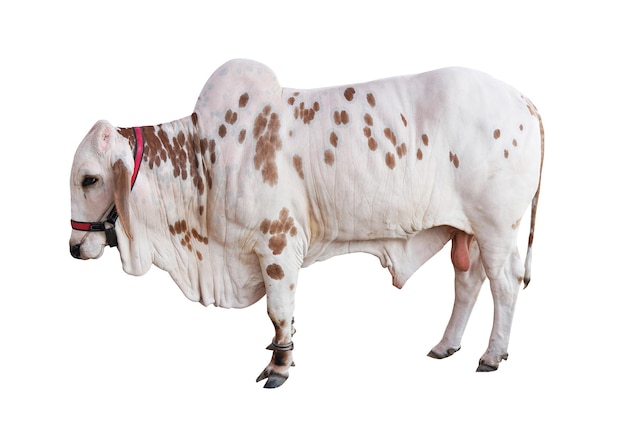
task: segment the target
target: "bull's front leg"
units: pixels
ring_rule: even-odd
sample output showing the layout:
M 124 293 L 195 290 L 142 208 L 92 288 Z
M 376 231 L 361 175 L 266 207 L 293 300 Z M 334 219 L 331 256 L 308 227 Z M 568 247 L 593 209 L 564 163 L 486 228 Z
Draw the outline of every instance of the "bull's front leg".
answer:
M 258 377 L 257 382 L 267 379 L 264 388 L 275 388 L 281 386 L 287 379 L 289 375 L 289 368 L 295 365 L 293 361 L 293 346 L 292 337 L 295 332 L 294 323 L 295 294 L 297 275 L 297 269 L 294 271 L 278 263 L 268 263 L 265 267 L 264 275 L 267 299 L 267 311 L 275 330 L 275 335 L 267 349 L 272 351 L 271 361 Z
M 267 311 L 275 330 L 275 335 L 267 349 L 272 351 L 271 361 L 258 377 L 257 382 L 267 379 L 264 388 L 275 388 L 280 386 L 288 379 L 290 367 L 294 365 L 292 336 L 295 332 L 293 321 L 295 302 L 295 294 L 299 270 L 302 264 L 303 242 L 299 237 L 304 235 L 289 214 L 288 210 L 284 207 L 281 211 L 277 220 L 271 221 L 267 220 L 261 225 L 262 243 L 257 247 L 257 251 L 265 285 L 267 300 Z

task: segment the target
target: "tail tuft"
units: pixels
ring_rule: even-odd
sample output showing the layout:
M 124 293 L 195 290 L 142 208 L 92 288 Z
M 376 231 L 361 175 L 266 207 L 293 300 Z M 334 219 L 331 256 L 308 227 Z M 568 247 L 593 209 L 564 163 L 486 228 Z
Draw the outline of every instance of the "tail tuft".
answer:
M 527 252 L 525 262 L 524 286 L 524 290 L 527 287 L 530 282 L 531 278 L 531 273 L 532 251 L 532 246 L 529 246 Z

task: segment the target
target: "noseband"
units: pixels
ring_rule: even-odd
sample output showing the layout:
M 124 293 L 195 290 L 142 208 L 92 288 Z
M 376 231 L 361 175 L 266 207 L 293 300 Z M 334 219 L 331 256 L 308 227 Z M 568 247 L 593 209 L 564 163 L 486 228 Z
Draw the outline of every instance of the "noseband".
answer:
M 117 246 L 117 239 L 115 231 L 115 225 L 118 215 L 115 205 L 113 205 L 108 215 L 104 221 L 98 222 L 84 222 L 71 220 L 71 229 L 88 232 L 105 232 L 106 244 L 112 247 Z M 134 149 L 134 170 L 131 179 L 131 191 L 134 186 L 140 167 L 143 155 L 144 144 L 142 131 L 140 127 L 133 127 L 136 143 Z M 112 226 L 106 227 L 107 223 Z

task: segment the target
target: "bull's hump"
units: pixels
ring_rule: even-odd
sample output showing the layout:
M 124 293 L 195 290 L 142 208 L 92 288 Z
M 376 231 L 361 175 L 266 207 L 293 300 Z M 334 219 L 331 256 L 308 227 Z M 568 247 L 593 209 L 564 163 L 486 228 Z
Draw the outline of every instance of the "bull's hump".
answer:
M 207 120 L 214 114 L 220 115 L 228 109 L 239 104 L 244 98 L 247 103 L 261 105 L 271 101 L 274 96 L 281 91 L 280 85 L 276 76 L 270 68 L 258 62 L 246 59 L 236 59 L 227 62 L 218 68 L 207 81 L 201 92 L 195 107 L 194 111 Z

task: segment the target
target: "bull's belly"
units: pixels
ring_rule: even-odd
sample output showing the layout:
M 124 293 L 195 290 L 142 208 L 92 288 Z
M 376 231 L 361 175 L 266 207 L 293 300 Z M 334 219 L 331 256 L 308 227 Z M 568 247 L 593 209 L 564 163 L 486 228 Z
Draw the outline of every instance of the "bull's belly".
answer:
M 443 248 L 457 230 L 451 226 L 442 225 L 402 236 L 373 239 L 368 240 L 334 241 L 323 244 L 313 244 L 305 257 L 303 267 L 308 266 L 315 262 L 325 260 L 338 255 L 361 252 L 374 255 L 378 258 L 382 266 L 389 269 L 395 286 L 401 288 L 412 275 L 418 269 L 435 254 Z
M 425 228 L 412 223 L 406 225 L 388 224 L 384 227 L 376 229 L 361 229 L 350 234 L 346 232 L 337 234 L 334 238 L 327 238 L 311 242 L 304 257 L 303 268 L 316 262 L 326 260 L 335 256 L 353 253 L 366 253 L 371 254 L 379 258 L 384 267 L 388 260 L 389 252 L 408 252 L 401 255 L 410 257 L 409 251 L 416 244 L 428 243 L 433 235 L 441 233 L 441 239 L 445 233 L 446 242 L 455 229 L 468 229 L 459 222 L 450 221 L 450 223 L 435 225 Z

